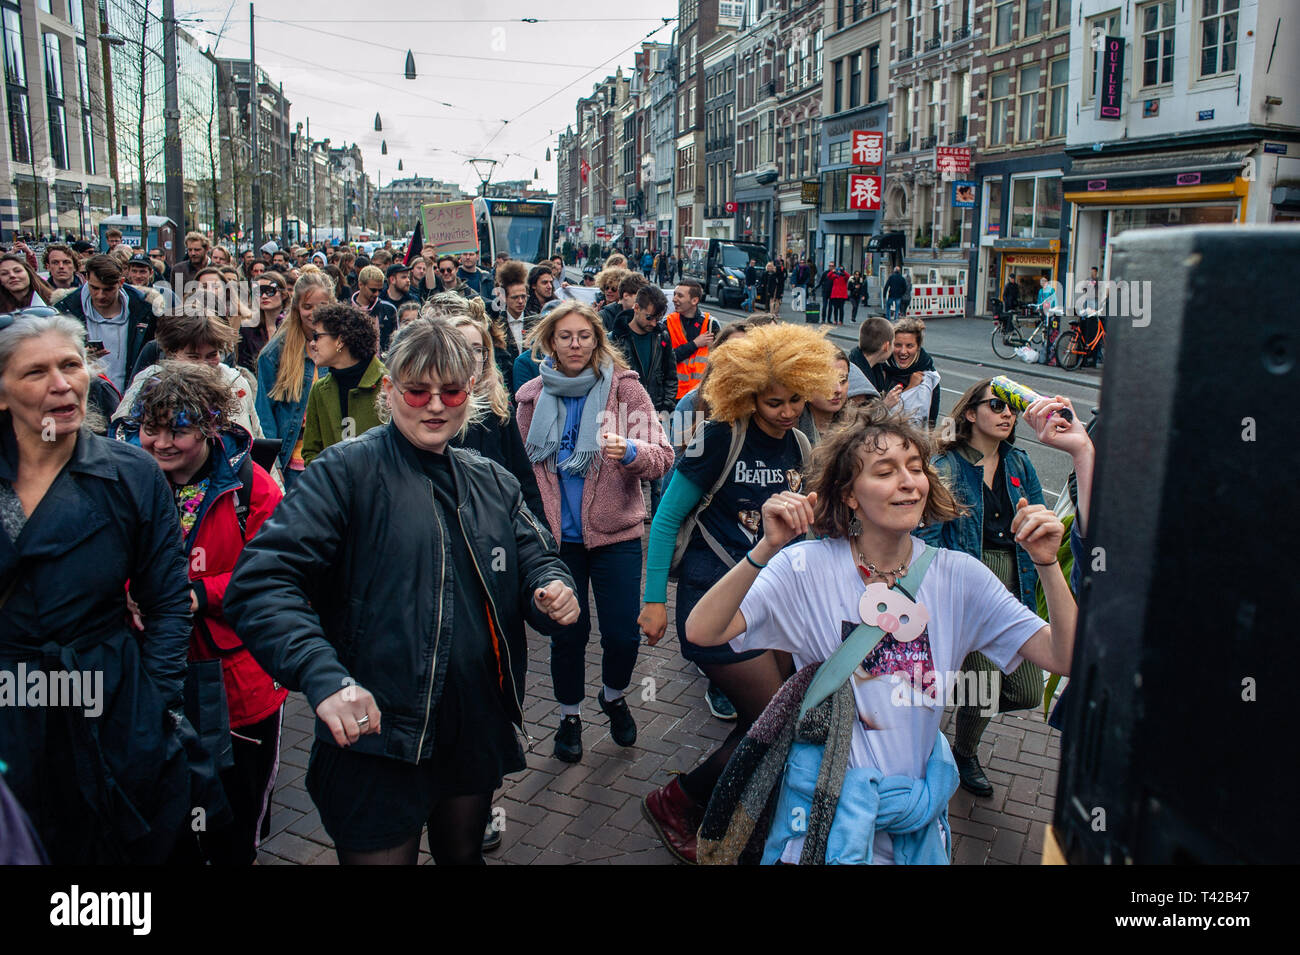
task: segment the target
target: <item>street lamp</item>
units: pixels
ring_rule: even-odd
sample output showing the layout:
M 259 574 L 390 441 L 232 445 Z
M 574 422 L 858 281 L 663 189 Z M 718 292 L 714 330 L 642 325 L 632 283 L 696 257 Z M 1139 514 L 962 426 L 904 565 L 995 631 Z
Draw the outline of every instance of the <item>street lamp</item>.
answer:
M 84 238 L 85 233 L 84 224 L 84 199 L 86 195 L 86 191 L 82 188 L 74 189 L 72 194 L 77 203 L 79 223 L 78 238 Z
M 465 161 L 471 165 L 481 182 L 480 189 L 480 196 L 486 196 L 487 187 L 496 166 L 498 164 L 496 160 L 487 158 L 472 158 Z

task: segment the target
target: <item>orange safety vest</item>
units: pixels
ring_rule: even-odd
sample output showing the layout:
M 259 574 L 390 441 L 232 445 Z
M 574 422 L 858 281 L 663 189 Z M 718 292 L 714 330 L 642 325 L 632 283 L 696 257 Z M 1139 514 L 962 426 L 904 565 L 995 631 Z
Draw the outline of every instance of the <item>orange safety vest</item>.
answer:
M 681 398 L 697 386 L 705 371 L 707 364 L 708 348 L 699 348 L 687 360 L 676 364 L 678 381 L 677 398 Z M 670 343 L 674 350 L 690 341 L 685 334 L 683 323 L 679 312 L 673 312 L 665 319 L 670 337 Z M 706 313 L 701 313 L 702 327 L 708 328 L 713 319 Z

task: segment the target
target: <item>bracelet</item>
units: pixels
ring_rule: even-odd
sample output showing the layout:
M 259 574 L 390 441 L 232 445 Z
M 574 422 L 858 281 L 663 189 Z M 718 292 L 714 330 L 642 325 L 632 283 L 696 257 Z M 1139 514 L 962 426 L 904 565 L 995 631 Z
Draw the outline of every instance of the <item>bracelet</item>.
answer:
M 1031 561 L 1034 565 L 1038 567 L 1042 567 L 1051 566 L 1059 563 L 1059 559 L 1055 559 L 1051 561 L 1044 563 L 1035 562 Z
M 766 567 L 768 564 L 760 564 L 754 560 L 749 552 L 746 552 L 745 558 L 751 565 L 760 570 Z

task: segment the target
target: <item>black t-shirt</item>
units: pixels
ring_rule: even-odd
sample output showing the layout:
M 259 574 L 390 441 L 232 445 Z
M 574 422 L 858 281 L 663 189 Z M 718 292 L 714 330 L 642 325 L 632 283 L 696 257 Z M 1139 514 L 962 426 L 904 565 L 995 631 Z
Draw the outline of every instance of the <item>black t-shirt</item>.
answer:
M 700 522 L 737 562 L 760 540 L 763 534 L 761 516 L 762 504 L 771 496 L 786 490 L 798 490 L 802 487 L 801 458 L 798 442 L 792 431 L 779 439 L 771 437 L 751 421 L 740 453 L 726 481 L 700 516 Z M 730 449 L 731 426 L 710 420 L 682 455 L 676 469 L 707 494 L 718 480 Z M 706 546 L 696 530 L 693 546 Z
M 1014 508 L 1007 491 L 1004 458 L 999 451 L 998 464 L 991 488 L 981 480 L 981 487 L 983 491 L 983 543 L 985 547 L 1008 548 L 1014 546 L 1014 538 L 1011 532 L 1011 525 L 1014 514 Z

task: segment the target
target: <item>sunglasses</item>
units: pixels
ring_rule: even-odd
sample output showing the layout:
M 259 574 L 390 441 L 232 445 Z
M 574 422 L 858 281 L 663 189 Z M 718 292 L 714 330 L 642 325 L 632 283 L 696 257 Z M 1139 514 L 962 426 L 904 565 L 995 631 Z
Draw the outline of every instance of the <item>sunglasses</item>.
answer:
M 307 339 L 313 343 L 324 337 L 335 337 L 331 333 L 318 331 L 307 335 Z
M 408 406 L 415 408 L 423 408 L 429 403 L 434 394 L 438 394 L 442 403 L 445 407 L 452 408 L 458 407 L 465 403 L 469 396 L 468 390 L 461 388 L 445 388 L 438 392 L 423 388 L 403 388 L 394 381 L 392 386 L 401 394 L 404 401 Z
M 987 403 L 991 411 L 997 414 L 999 414 L 1008 409 L 1008 405 L 1006 401 L 1000 398 L 994 397 L 995 398 L 985 399 L 973 403 L 974 406 Z
M 259 288 L 259 295 L 262 297 L 272 296 L 281 294 L 281 290 L 279 287 L 272 285 L 264 285 Z

